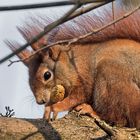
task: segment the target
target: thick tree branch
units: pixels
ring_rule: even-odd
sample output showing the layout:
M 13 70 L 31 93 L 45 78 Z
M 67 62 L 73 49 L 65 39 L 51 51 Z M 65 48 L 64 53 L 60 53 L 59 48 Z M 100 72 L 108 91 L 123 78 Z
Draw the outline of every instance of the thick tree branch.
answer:
M 109 140 L 113 139 L 122 140 L 130 140 L 135 139 L 137 140 L 139 138 L 140 132 L 135 129 L 122 128 L 116 127 L 111 127 L 104 122 L 99 119 L 96 120 L 96 123 L 94 123 L 94 119 L 87 116 L 83 116 L 77 117 L 78 114 L 76 112 L 72 112 L 70 113 L 64 117 L 55 121 L 49 123 L 44 120 L 40 119 L 41 120 L 29 119 L 20 119 L 12 118 L 0 117 L 0 140 L 29 140 L 27 139 L 34 140 L 73 140 L 71 139 L 76 140 L 76 139 L 81 140 Z M 105 133 L 102 129 L 103 127 L 107 129 L 109 126 L 111 131 L 113 131 L 113 135 L 111 137 Z M 97 123 L 101 125 L 96 125 Z

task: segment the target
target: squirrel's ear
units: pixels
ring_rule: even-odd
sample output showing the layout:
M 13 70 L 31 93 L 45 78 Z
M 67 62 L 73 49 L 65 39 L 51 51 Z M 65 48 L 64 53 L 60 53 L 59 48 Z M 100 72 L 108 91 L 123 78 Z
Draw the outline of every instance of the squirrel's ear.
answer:
M 48 50 L 43 52 L 44 55 L 41 56 L 43 56 L 42 59 L 43 57 L 43 62 L 46 63 L 47 63 L 48 67 L 53 70 L 54 68 L 55 62 L 52 58 L 52 54 L 53 56 L 52 51 L 50 48 Z
M 51 46 L 53 47 L 49 48 L 48 52 L 49 56 L 52 60 L 57 61 L 59 57 L 59 55 L 61 51 L 61 46 L 59 45 L 55 45 L 57 46 Z
M 21 45 L 17 42 L 12 42 L 7 40 L 5 41 L 4 41 L 7 46 L 14 52 L 16 49 L 20 48 Z M 24 50 L 17 54 L 17 55 L 20 59 L 24 59 L 29 57 L 31 55 L 31 51 L 30 51 L 26 49 Z M 30 59 L 28 59 L 22 62 L 28 67 L 30 64 Z
M 48 49 L 44 50 L 43 54 L 44 52 L 43 58 L 43 62 L 46 63 L 47 63 L 48 67 L 52 69 L 53 69 L 56 62 L 57 61 L 59 60 L 59 56 L 61 55 L 59 55 L 61 51 L 61 49 L 59 45 L 55 45 L 57 46 L 54 46 Z

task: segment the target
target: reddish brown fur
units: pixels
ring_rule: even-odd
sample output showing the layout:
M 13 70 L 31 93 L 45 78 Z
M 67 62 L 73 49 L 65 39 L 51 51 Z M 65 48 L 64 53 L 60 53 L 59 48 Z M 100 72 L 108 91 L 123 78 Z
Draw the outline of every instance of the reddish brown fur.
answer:
M 39 54 L 33 57 L 24 63 L 29 67 L 29 83 L 38 103 L 46 102 L 46 105 L 44 117 L 49 120 L 50 112 L 54 112 L 54 117 L 56 117 L 57 113 L 61 111 L 69 110 L 84 103 L 91 105 L 94 111 L 92 116 L 97 113 L 101 118 L 111 123 L 119 125 L 140 128 L 140 120 L 139 122 L 140 114 L 140 73 L 139 75 L 140 67 L 140 44 L 134 41 L 140 41 L 140 30 L 139 26 L 140 22 L 139 16 L 140 10 L 127 18 L 95 35 L 79 42 L 78 44 L 72 45 L 70 51 L 64 50 L 65 46 L 55 46 L 48 51 Z M 59 27 L 31 46 L 33 50 L 36 50 L 46 43 L 49 44 L 61 40 L 77 37 L 102 26 L 113 20 L 111 6 L 111 4 L 95 10 L 95 13 L 91 12 L 81 17 L 79 17 Z M 60 84 L 64 86 L 66 90 L 65 99 L 62 101 L 55 104 L 50 104 L 50 98 L 51 90 L 56 84 Z M 37 21 L 34 26 L 28 25 L 19 29 L 23 36 L 28 41 L 35 35 L 42 30 L 45 25 Z M 122 15 L 127 11 L 120 5 L 123 5 L 120 0 L 116 0 L 115 7 L 115 18 L 116 18 Z M 30 55 L 29 51 L 26 50 L 19 54 L 19 57 L 24 58 Z M 47 80 L 44 79 L 44 73 L 47 71 L 51 72 L 51 77 Z M 13 45 L 7 44 L 13 49 Z M 48 24 L 49 19 L 44 21 Z M 87 110 L 91 110 L 87 105 Z

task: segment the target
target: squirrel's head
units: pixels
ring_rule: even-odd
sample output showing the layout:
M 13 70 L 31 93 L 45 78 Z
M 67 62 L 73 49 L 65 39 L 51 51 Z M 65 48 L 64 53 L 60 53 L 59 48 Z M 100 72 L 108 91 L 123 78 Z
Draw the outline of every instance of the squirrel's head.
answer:
M 62 49 L 61 49 L 63 46 L 58 45 L 56 46 L 51 47 L 53 48 L 47 49 L 39 53 L 34 55 L 25 61 L 24 62 L 24 63 L 27 67 L 29 71 L 29 82 L 31 89 L 32 90 L 38 104 L 45 104 L 47 105 L 52 104 L 51 99 L 51 94 L 54 89 L 57 85 L 61 85 L 64 87 L 65 91 L 65 98 L 69 93 L 71 88 L 70 88 L 73 84 L 77 82 L 77 74 L 75 71 L 74 65 L 71 63 L 69 62 L 73 60 L 71 60 L 69 54 L 68 55 L 67 51 L 62 51 Z M 17 55 L 22 59 L 27 58 L 33 53 L 26 49 Z M 8 46 L 10 46 L 12 48 L 16 46 L 14 43 L 14 45 L 8 44 Z
M 65 97 L 69 94 L 71 86 L 76 84 L 78 77 L 77 79 L 77 74 L 75 71 L 75 69 L 72 63 L 70 63 L 70 57 L 67 52 L 62 50 L 62 46 L 57 45 L 45 51 L 41 54 L 37 56 L 33 56 L 36 58 L 32 59 L 33 62 L 29 65 L 29 80 L 30 86 L 36 98 L 37 103 L 40 104 L 51 104 L 51 96 L 52 92 L 57 85 L 62 85 L 65 89 Z

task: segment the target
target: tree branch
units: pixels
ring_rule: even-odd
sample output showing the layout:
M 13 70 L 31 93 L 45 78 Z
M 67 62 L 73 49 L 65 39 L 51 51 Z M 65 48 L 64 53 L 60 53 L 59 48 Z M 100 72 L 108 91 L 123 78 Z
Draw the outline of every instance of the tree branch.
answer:
M 57 2 L 59 1 L 54 2 L 40 3 L 35 4 L 21 5 L 7 6 L 0 6 L 0 11 L 5 11 L 20 10 L 31 9 L 42 8 L 51 7 L 60 6 L 75 5 L 76 3 L 76 1 L 72 0 L 70 1 L 63 1 Z M 99 2 L 103 2 L 106 0 L 80 0 L 80 3 L 83 4 L 93 3 L 94 1 L 94 3 Z
M 70 20 L 76 17 L 86 13 L 92 10 L 102 6 L 111 2 L 115 0 L 106 0 L 101 2 L 95 3 L 93 3 L 88 6 L 83 8 L 83 7 L 80 9 L 74 12 L 68 19 L 69 20 Z
M 44 120 L 40 119 L 22 119 L 12 118 L 0 117 L 0 139 L 3 140 L 9 140 L 7 139 L 14 140 L 28 140 L 26 139 L 35 140 L 70 140 L 74 139 L 85 140 L 110 140 L 114 139 L 121 140 L 127 140 L 138 139 L 140 134 L 140 132 L 135 129 L 126 128 L 112 127 L 108 125 L 103 121 L 99 119 L 94 122 L 94 119 L 87 116 L 83 116 L 77 117 L 79 115 L 75 112 L 70 113 L 64 117 L 55 121 L 49 123 Z M 112 130 L 114 135 L 110 137 L 110 136 L 106 134 L 102 128 L 105 126 L 107 127 L 109 126 Z M 97 123 L 101 125 L 96 125 Z

